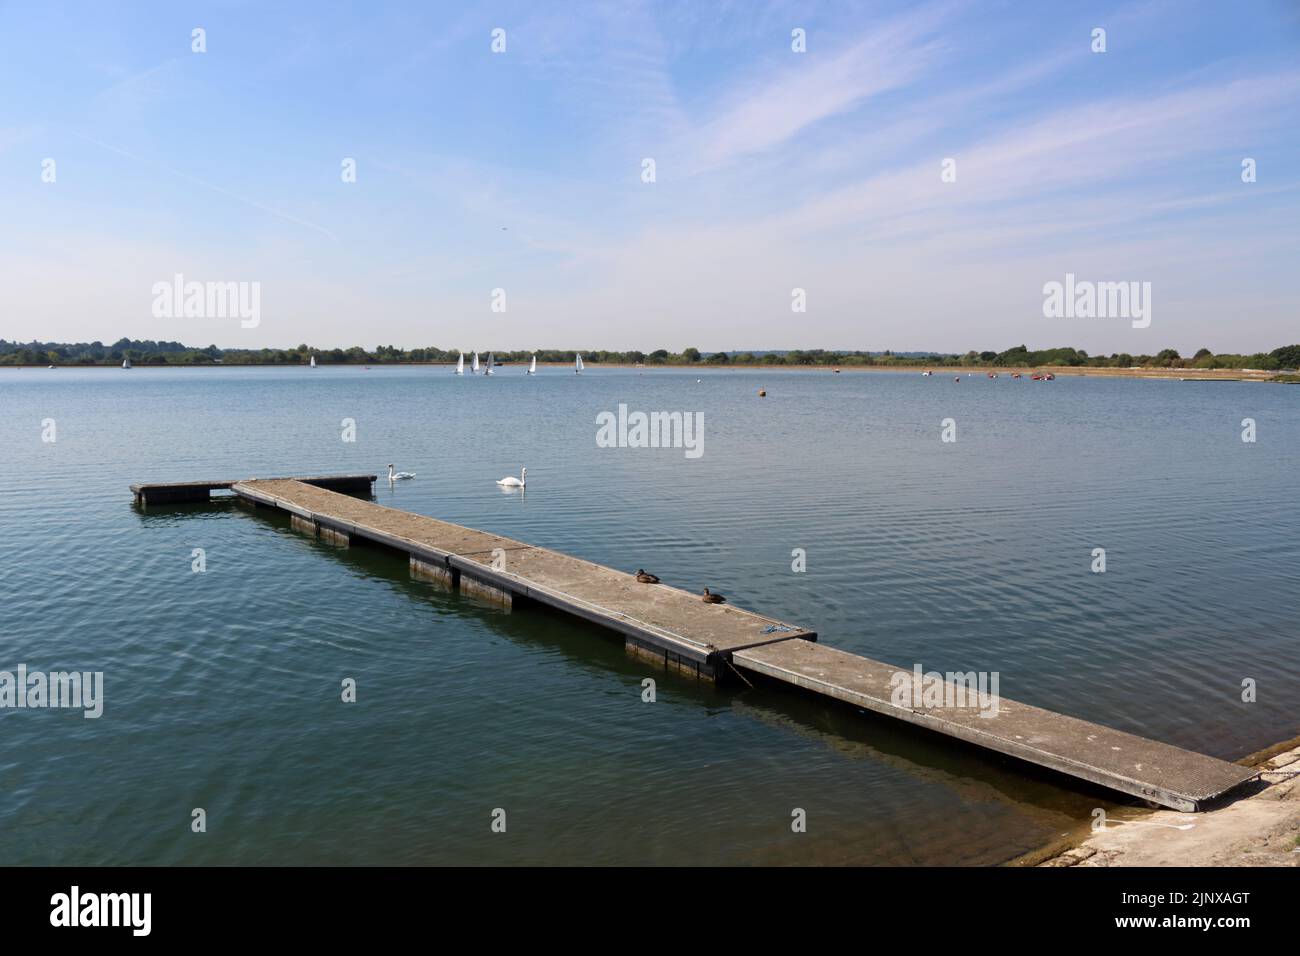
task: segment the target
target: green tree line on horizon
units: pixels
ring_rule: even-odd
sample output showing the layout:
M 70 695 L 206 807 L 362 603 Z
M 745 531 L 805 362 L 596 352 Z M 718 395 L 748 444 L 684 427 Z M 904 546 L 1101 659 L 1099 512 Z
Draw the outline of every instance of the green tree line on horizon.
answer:
M 633 364 L 679 366 L 704 365 L 745 366 L 754 365 L 908 367 L 1059 367 L 1237 369 L 1283 370 L 1300 368 L 1300 343 L 1254 354 L 1215 354 L 1204 347 L 1188 358 L 1169 348 L 1152 355 L 1121 353 L 1091 356 L 1083 350 L 1067 347 L 1030 351 L 1024 344 L 1001 351 L 969 351 L 965 353 L 907 353 L 808 349 L 703 353 L 692 346 L 675 353 L 662 348 L 648 353 L 637 350 L 617 351 L 594 349 L 580 352 L 586 364 Z M 127 358 L 137 365 L 189 366 L 222 364 L 241 365 L 306 365 L 314 355 L 318 364 L 345 364 L 454 363 L 461 352 L 433 347 L 403 349 L 384 344 L 370 351 L 358 346 L 342 349 L 315 348 L 304 343 L 289 349 L 222 349 L 212 344 L 202 349 L 174 342 L 122 338 L 108 346 L 101 343 L 10 342 L 0 338 L 0 365 L 117 365 Z M 496 360 L 509 363 L 527 362 L 535 353 L 539 362 L 573 363 L 576 350 L 498 351 Z

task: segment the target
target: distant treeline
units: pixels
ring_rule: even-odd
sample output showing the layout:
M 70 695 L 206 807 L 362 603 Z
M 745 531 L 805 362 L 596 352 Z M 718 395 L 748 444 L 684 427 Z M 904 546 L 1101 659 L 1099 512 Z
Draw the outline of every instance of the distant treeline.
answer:
M 1268 353 L 1216 355 L 1204 348 L 1188 358 L 1169 348 L 1152 355 L 1121 353 L 1093 356 L 1074 348 L 1031 350 L 1022 345 L 1002 351 L 933 354 L 826 350 L 755 351 L 703 353 L 697 349 L 641 351 L 584 350 L 580 353 L 587 364 L 635 364 L 675 366 L 708 365 L 872 366 L 876 367 L 913 366 L 1063 367 L 1242 369 L 1278 370 L 1300 368 L 1300 344 L 1280 347 Z M 318 364 L 454 363 L 460 352 L 432 347 L 405 349 L 380 345 L 372 351 L 356 346 L 346 349 L 320 349 L 301 344 L 295 348 L 254 350 L 190 347 L 179 342 L 122 339 L 108 346 L 100 342 L 82 343 L 9 342 L 0 338 L 0 365 L 110 365 L 130 358 L 134 365 L 304 365 L 315 355 Z M 534 353 L 540 362 L 573 363 L 575 350 L 496 351 L 496 360 L 509 363 L 527 362 Z

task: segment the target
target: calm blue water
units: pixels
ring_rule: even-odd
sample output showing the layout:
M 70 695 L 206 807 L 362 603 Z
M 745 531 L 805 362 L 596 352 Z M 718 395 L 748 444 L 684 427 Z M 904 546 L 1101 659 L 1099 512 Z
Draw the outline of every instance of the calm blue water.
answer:
M 0 863 L 779 863 L 976 864 L 1003 861 L 1086 821 L 1103 795 L 796 694 L 714 687 L 657 672 L 625 655 L 619 640 L 547 612 L 502 611 L 410 579 L 403 558 L 361 547 L 339 552 L 290 531 L 284 519 L 226 503 L 137 510 L 126 487 L 132 482 L 408 469 L 416 480 L 376 490 L 380 502 L 497 532 L 629 570 L 644 566 L 675 585 L 718 589 L 735 603 L 816 628 L 824 642 L 907 667 L 999 671 L 1004 695 L 1231 759 L 1300 733 L 1295 595 L 1300 592 L 1300 387 L 1065 378 L 1050 383 L 885 373 L 545 369 L 533 379 L 510 367 L 491 379 L 450 376 L 444 368 L 0 370 L 1 669 L 104 671 L 106 704 L 98 721 L 67 710 L 0 710 Z M 595 447 L 595 416 L 623 401 L 633 409 L 704 411 L 706 453 Z M 528 466 L 528 494 L 502 494 L 494 480 Z M 1107 548 L 1108 573 L 1090 573 L 1092 548 Z M 641 702 L 642 677 L 658 678 L 657 703 Z M 956 419 L 958 442 L 940 443 L 940 419 Z M 358 681 L 358 703 L 339 701 L 342 678 Z M 1258 680 L 1258 702 L 1240 702 L 1242 678 Z M 808 833 L 790 832 L 793 807 L 808 811 Z M 807 549 L 807 573 L 791 573 L 791 549 Z M 1240 441 L 1242 418 L 1257 419 L 1258 442 Z M 192 808 L 207 810 L 207 833 L 190 832 Z M 490 832 L 492 809 L 506 809 L 507 833 Z M 341 419 L 356 419 L 357 442 L 340 441 Z M 206 550 L 207 572 L 191 572 L 191 549 Z M 42 442 L 42 420 L 54 419 L 57 441 Z

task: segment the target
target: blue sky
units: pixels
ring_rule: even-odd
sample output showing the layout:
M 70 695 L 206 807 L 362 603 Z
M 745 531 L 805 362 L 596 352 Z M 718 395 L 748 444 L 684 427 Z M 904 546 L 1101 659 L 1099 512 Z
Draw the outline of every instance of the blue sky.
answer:
M 1012 3 L 780 3 L 690 1 L 655 3 L 201 3 L 0 3 L 0 338 L 109 341 L 123 335 L 227 346 L 435 345 L 446 348 L 840 348 L 956 350 L 1073 344 L 1090 352 L 1252 351 L 1300 340 L 1300 4 L 1290 2 Z M 1152 325 L 1141 330 L 1120 319 L 1044 318 L 1042 286 L 1070 272 L 1085 280 L 1152 282 Z M 263 321 L 247 330 L 234 318 L 154 318 L 151 287 L 179 272 L 188 280 L 260 282 Z M 206 30 L 207 53 L 191 53 L 192 28 Z M 1257 182 L 1241 182 L 1242 158 L 1257 161 Z M 1091 52 L 1093 27 L 1106 29 L 1107 52 Z M 806 289 L 807 313 L 791 312 L 793 288 Z M 357 160 L 357 183 L 342 182 L 341 161 Z M 792 29 L 806 30 L 807 53 L 791 51 Z M 506 289 L 506 312 L 491 312 L 492 289 Z M 506 30 L 506 52 L 491 52 L 491 30 Z M 956 160 L 957 181 L 941 182 L 941 162 Z M 57 181 L 41 182 L 44 159 L 55 159 Z M 655 183 L 640 180 L 645 157 L 656 161 Z

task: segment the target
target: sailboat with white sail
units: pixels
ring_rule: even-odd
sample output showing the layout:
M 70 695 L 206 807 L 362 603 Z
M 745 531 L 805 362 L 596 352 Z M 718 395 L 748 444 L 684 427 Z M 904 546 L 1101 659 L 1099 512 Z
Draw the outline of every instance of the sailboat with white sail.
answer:
M 490 375 L 494 374 L 494 357 L 491 351 L 488 354 L 485 365 L 485 375 Z
M 458 360 L 455 372 L 456 375 L 464 375 L 464 357 L 463 353 L 458 353 Z
M 584 365 L 580 353 L 577 353 L 575 363 L 575 374 L 581 373 L 584 369 Z
M 473 374 L 477 374 L 480 369 L 479 357 L 477 351 L 475 351 L 472 356 L 471 370 Z
M 310 368 L 316 368 L 317 366 L 316 358 L 313 354 L 310 358 Z
M 121 368 L 129 370 L 133 367 L 129 356 L 124 358 Z
M 532 375 L 536 374 L 537 364 L 536 354 L 532 354 L 530 365 L 527 374 Z

